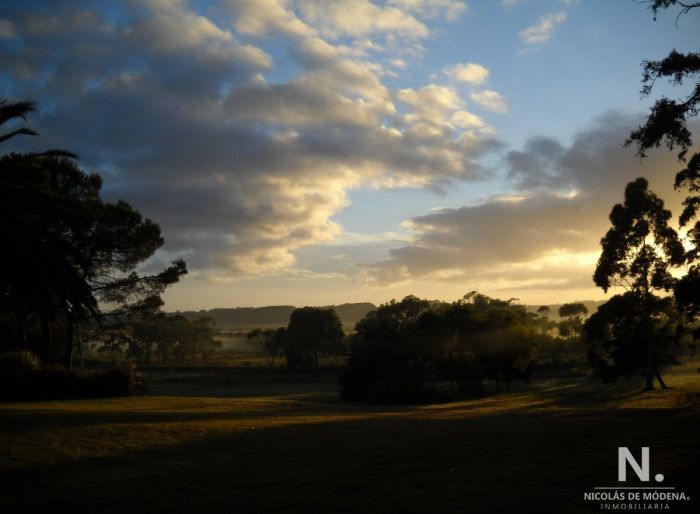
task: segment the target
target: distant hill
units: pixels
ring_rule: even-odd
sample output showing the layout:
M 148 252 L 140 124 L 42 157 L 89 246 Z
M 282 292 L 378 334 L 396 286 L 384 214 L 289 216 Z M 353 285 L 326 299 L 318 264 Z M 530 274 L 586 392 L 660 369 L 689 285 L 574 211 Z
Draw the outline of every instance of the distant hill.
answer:
M 588 310 L 588 316 L 589 316 L 596 312 L 598 307 L 603 304 L 607 300 L 602 300 L 596 301 L 589 300 L 585 301 L 566 302 L 569 303 L 581 303 L 585 305 Z M 560 304 L 553 304 L 545 305 L 550 308 L 548 316 L 553 319 L 559 319 L 558 310 L 564 304 L 562 303 Z M 536 312 L 540 305 L 525 305 L 529 312 Z
M 218 308 L 207 310 L 179 312 L 184 316 L 190 319 L 194 319 L 204 316 L 211 317 L 219 327 L 236 328 L 243 330 L 256 327 L 263 328 L 287 326 L 290 315 L 297 307 L 289 305 L 282 306 L 250 307 L 224 308 Z M 350 303 L 334 306 L 325 306 L 321 308 L 334 308 L 345 327 L 351 328 L 370 311 L 376 309 L 375 304 L 365 302 L 363 303 Z
M 281 305 L 281 306 L 217 308 L 206 310 L 178 312 L 189 319 L 195 319 L 203 316 L 207 316 L 213 319 L 218 327 L 234 330 L 249 330 L 253 328 L 274 328 L 288 325 L 290 315 L 297 307 L 290 305 Z M 333 308 L 338 314 L 346 331 L 352 330 L 357 322 L 363 318 L 367 313 L 377 308 L 374 304 L 367 302 L 361 303 L 350 303 L 334 306 L 322 306 L 322 308 Z M 589 315 L 595 312 L 604 301 L 581 301 L 589 309 Z M 555 320 L 559 318 L 558 309 L 563 304 L 551 304 L 550 308 L 549 317 Z M 525 305 L 530 312 L 536 312 L 540 305 Z

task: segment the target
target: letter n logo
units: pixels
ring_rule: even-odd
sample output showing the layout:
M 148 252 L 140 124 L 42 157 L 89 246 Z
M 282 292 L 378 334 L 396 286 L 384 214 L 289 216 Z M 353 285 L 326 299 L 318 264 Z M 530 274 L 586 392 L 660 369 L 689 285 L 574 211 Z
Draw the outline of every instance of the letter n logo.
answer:
M 626 479 L 627 464 L 629 464 L 632 469 L 640 480 L 644 482 L 648 482 L 650 478 L 650 470 L 649 447 L 642 447 L 641 467 L 627 447 L 618 447 L 618 481 L 624 482 Z

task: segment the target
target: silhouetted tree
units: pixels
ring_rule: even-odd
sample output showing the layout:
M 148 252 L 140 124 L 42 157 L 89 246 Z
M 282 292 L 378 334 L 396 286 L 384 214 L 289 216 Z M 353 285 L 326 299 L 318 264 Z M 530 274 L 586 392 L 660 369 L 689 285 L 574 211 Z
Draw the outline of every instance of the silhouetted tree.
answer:
M 275 358 L 284 355 L 286 343 L 286 328 L 282 327 L 275 329 L 255 329 L 247 333 L 247 339 L 255 342 L 261 345 L 265 354 L 266 355 L 270 366 L 274 366 Z
M 97 174 L 86 174 L 74 162 L 74 155 L 58 149 L 40 153 L 6 154 L 0 157 L 0 234 L 9 249 L 0 256 L 0 307 L 6 315 L 12 312 L 19 346 L 27 346 L 27 327 L 34 317 L 42 334 L 40 353 L 49 356 L 54 352 L 54 334 L 60 334 L 62 361 L 69 368 L 80 326 L 94 328 L 104 323 L 108 308 L 117 312 L 150 307 L 155 298 L 187 271 L 183 261 L 175 261 L 171 267 L 156 275 L 142 276 L 134 271 L 135 267 L 153 254 L 163 243 L 158 225 L 146 220 L 126 202 L 108 203 L 100 199 L 101 179 Z M 35 108 L 31 102 L 5 103 L 0 104 L 0 124 L 15 118 L 22 118 Z M 0 136 L 0 143 L 16 135 L 37 135 L 32 129 L 20 128 Z
M 588 314 L 588 308 L 583 304 L 578 302 L 576 303 L 565 303 L 558 309 L 558 313 L 560 317 L 582 317 Z
M 589 360 L 603 380 L 608 381 L 620 376 L 628 377 L 642 372 L 646 375 L 647 389 L 653 389 L 653 376 L 655 376 L 662 388 L 667 388 L 660 371 L 666 365 L 679 363 L 678 359 L 687 349 L 683 342 L 687 333 L 687 328 L 682 317 L 677 311 L 671 298 L 649 295 L 644 302 L 644 312 L 641 311 L 639 297 L 631 292 L 613 297 L 599 308 L 586 322 L 584 327 L 587 339 L 590 345 Z
M 640 177 L 626 186 L 624 203 L 615 205 L 609 215 L 612 226 L 601 241 L 602 251 L 594 273 L 594 282 L 605 291 L 614 285 L 623 287 L 627 292 L 624 297 L 625 310 L 618 309 L 623 301 L 616 297 L 610 300 L 612 306 L 598 309 L 605 313 L 612 311 L 624 318 L 615 323 L 624 328 L 626 339 L 610 331 L 610 340 L 603 346 L 618 364 L 619 369 L 629 370 L 635 366 L 645 373 L 648 389 L 654 389 L 654 375 L 658 378 L 661 385 L 665 387 L 658 369 L 659 361 L 658 340 L 654 336 L 655 316 L 660 304 L 654 291 L 670 291 L 676 282 L 669 269 L 684 262 L 685 253 L 677 232 L 668 225 L 672 213 L 664 208 L 664 202 L 648 189 L 648 182 Z M 600 355 L 592 358 L 593 364 L 602 362 Z M 630 359 L 629 363 L 622 365 L 619 361 L 622 357 Z M 616 346 L 624 346 L 625 351 L 617 351 Z M 598 337 L 606 332 L 599 329 L 596 333 Z
M 514 379 L 528 380 L 536 354 L 536 341 L 551 327 L 550 323 L 543 324 L 541 319 L 527 311 L 524 306 L 515 304 L 513 299 L 506 301 L 492 298 L 472 291 L 450 306 L 445 313 L 447 323 L 454 329 L 456 343 L 461 349 L 459 353 L 468 355 L 472 353 L 479 358 L 485 376 L 495 381 L 498 389 L 503 381 L 508 389 Z
M 143 364 L 149 364 L 155 356 L 162 362 L 173 360 L 179 362 L 200 359 L 205 363 L 212 354 L 222 346 L 220 341 L 214 338 L 212 326 L 214 324 L 212 319 L 204 316 L 194 320 L 190 320 L 181 315 L 167 315 L 161 311 L 150 314 L 137 313 L 122 325 L 102 334 L 103 343 L 98 351 L 110 354 L 113 358 L 123 354 L 127 360 L 134 360 Z
M 561 306 L 558 311 L 559 316 L 564 319 L 558 324 L 559 333 L 561 337 L 569 340 L 576 341 L 580 339 L 583 323 L 583 319 L 588 313 L 587 307 L 581 303 L 577 302 L 575 303 L 566 303 Z
M 480 393 L 485 376 L 491 378 L 499 385 L 503 381 L 508 388 L 514 379 L 528 379 L 535 358 L 537 339 L 545 337 L 541 320 L 523 307 L 512 302 L 494 299 L 472 292 L 453 304 L 430 302 L 409 295 L 400 302 L 392 301 L 371 312 L 357 324 L 349 358 L 340 376 L 342 398 L 350 400 L 403 401 L 424 400 L 434 394 L 426 384 L 426 378 L 431 371 L 439 378 L 450 381 L 464 395 L 474 395 Z
M 675 189 L 684 189 L 689 193 L 683 203 L 684 207 L 679 219 L 680 225 L 687 228 L 687 234 L 691 247 L 686 253 L 687 273 L 676 283 L 674 293 L 678 306 L 691 316 L 700 315 L 700 219 L 697 214 L 700 207 L 700 153 L 688 154 L 693 145 L 692 134 L 688 126 L 689 119 L 698 116 L 700 100 L 700 52 L 679 52 L 674 49 L 663 60 L 643 62 L 642 94 L 646 96 L 651 94 L 654 85 L 658 79 L 667 79 L 675 86 L 690 82 L 691 87 L 688 95 L 678 100 L 662 97 L 655 101 L 644 124 L 630 134 L 627 144 L 634 144 L 640 157 L 645 158 L 648 150 L 664 145 L 671 151 L 678 150 L 677 157 L 684 167 L 675 175 Z M 646 2 L 653 11 L 655 20 L 659 9 L 679 8 L 678 17 L 700 6 L 699 2 L 683 2 L 675 0 L 653 0 Z
M 299 367 L 303 368 L 313 366 L 318 374 L 319 368 L 319 356 L 323 354 L 329 354 L 337 348 L 338 341 L 342 341 L 344 335 L 341 322 L 336 312 L 332 309 L 325 309 L 310 307 L 303 307 L 292 312 L 286 332 L 286 344 L 285 351 L 289 367 Z
M 393 300 L 370 312 L 356 324 L 355 331 L 350 347 L 350 354 L 345 366 L 340 372 L 341 397 L 346 400 L 361 400 L 401 402 L 418 400 L 425 382 L 426 360 L 421 343 L 412 335 L 417 321 L 430 310 L 430 302 L 411 295 L 398 302 Z M 426 318 L 422 321 L 424 329 L 429 325 L 434 326 L 434 318 Z

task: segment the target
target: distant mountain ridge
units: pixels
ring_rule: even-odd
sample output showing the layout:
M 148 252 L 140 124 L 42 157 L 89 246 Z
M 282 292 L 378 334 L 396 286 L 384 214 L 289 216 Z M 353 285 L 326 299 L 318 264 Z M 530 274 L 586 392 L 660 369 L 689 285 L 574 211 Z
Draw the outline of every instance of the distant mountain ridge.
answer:
M 288 325 L 290 315 L 297 307 L 289 305 L 279 306 L 251 307 L 217 308 L 207 310 L 178 312 L 189 319 L 194 319 L 204 316 L 212 318 L 218 326 L 233 327 L 279 327 Z M 367 302 L 360 303 L 348 303 L 335 306 L 323 306 L 319 308 L 332 308 L 336 311 L 344 326 L 353 326 L 369 312 L 377 308 L 374 304 Z

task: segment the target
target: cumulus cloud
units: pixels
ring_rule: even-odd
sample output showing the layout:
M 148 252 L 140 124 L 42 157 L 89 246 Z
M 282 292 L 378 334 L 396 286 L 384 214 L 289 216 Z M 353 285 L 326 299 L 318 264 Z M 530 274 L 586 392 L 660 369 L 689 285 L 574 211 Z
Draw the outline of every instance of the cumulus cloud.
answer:
M 485 67 L 476 63 L 458 63 L 447 68 L 445 72 L 449 77 L 461 82 L 463 82 L 474 85 L 482 84 L 489 77 L 489 70 Z
M 3 34 L 15 39 L 12 45 L 0 46 L 1 76 L 17 99 L 34 98 L 47 107 L 31 120 L 43 137 L 19 142 L 29 149 L 60 146 L 80 153 L 82 165 L 104 175 L 106 196 L 126 199 L 162 226 L 166 242 L 162 257 L 183 255 L 195 271 L 237 275 L 272 273 L 295 266 L 295 252 L 306 246 L 331 241 L 342 235 L 342 227 L 331 218 L 348 204 L 347 190 L 359 186 L 445 188 L 450 181 L 470 179 L 482 173 L 479 159 L 497 143 L 477 118 L 463 114 L 463 101 L 453 89 L 437 85 L 395 91 L 384 83 L 381 64 L 359 56 L 359 48 L 371 53 L 382 47 L 374 37 L 404 37 L 410 40 L 427 36 L 413 11 L 398 12 L 398 6 L 363 3 L 366 12 L 354 20 L 340 13 L 341 1 L 326 4 L 336 14 L 319 21 L 308 5 L 280 0 L 222 0 L 203 12 L 195 2 L 151 0 L 110 4 L 84 1 L 42 3 L 42 9 L 0 6 Z M 271 46 L 284 56 L 289 66 L 279 73 Z M 334 43 L 334 37 L 343 35 L 343 43 Z
M 550 40 L 557 26 L 564 22 L 567 17 L 566 13 L 561 12 L 559 13 L 554 13 L 540 17 L 537 23 L 520 32 L 520 36 L 524 44 L 531 46 L 543 44 Z
M 442 16 L 449 21 L 455 21 L 464 13 L 468 11 L 468 6 L 466 2 L 459 0 L 390 0 L 389 4 L 395 6 L 399 9 L 414 13 L 422 17 L 431 18 Z
M 235 29 L 242 34 L 257 36 L 272 34 L 290 37 L 310 37 L 314 35 L 313 29 L 300 20 L 286 2 L 278 0 L 223 0 L 222 7 L 230 13 Z
M 418 38 L 425 38 L 428 34 L 428 30 L 425 25 L 406 12 L 391 6 L 379 6 L 367 0 L 301 0 L 300 5 L 302 17 L 321 31 L 322 35 L 333 38 L 344 36 L 358 37 L 376 33 L 390 33 Z
M 504 162 L 515 192 L 494 197 L 482 203 L 459 208 L 443 209 L 410 219 L 405 225 L 414 234 L 413 242 L 390 250 L 389 258 L 363 266 L 369 282 L 383 285 L 418 279 L 463 281 L 466 287 L 481 287 L 492 291 L 499 288 L 516 294 L 519 289 L 585 288 L 595 292 L 590 278 L 599 252 L 599 241 L 609 226 L 607 217 L 613 205 L 621 201 L 625 184 L 639 176 L 647 176 L 654 191 L 667 200 L 667 206 L 677 213 L 681 195 L 672 189 L 672 172 L 678 165 L 668 151 L 655 153 L 641 163 L 631 148 L 623 148 L 622 143 L 641 118 L 610 112 L 596 121 L 592 127 L 577 134 L 570 146 L 548 137 L 531 138 L 521 150 L 508 152 Z
M 503 113 L 508 110 L 508 106 L 504 97 L 496 91 L 492 90 L 485 90 L 481 91 L 470 93 L 470 98 L 484 109 L 494 112 Z

